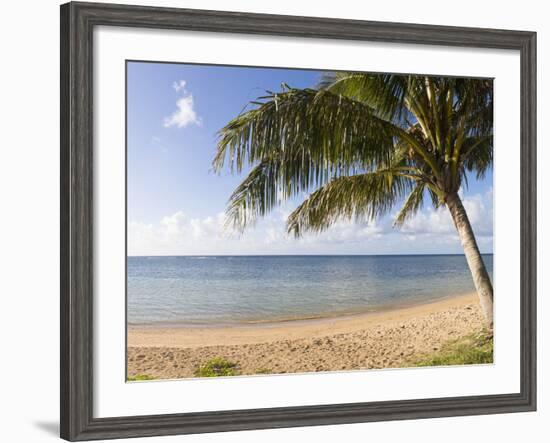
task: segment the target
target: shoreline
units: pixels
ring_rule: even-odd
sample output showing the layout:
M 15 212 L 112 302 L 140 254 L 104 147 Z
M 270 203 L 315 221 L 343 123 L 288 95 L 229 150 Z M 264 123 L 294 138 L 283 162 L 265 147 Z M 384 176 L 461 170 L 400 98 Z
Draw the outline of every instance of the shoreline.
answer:
M 447 344 L 480 335 L 484 329 L 484 320 L 476 294 L 469 294 L 415 306 L 377 313 L 361 314 L 350 317 L 310 320 L 273 325 L 209 328 L 198 328 L 128 329 L 127 370 L 129 379 L 172 379 L 197 377 L 200 369 L 210 362 L 224 362 L 231 365 L 234 375 L 274 374 L 337 371 L 409 367 L 444 348 Z
M 306 322 L 345 319 L 366 315 L 379 314 L 431 304 L 453 299 L 475 295 L 475 293 L 469 292 L 465 292 L 438 297 L 433 297 L 400 303 L 380 305 L 373 309 L 369 310 L 362 308 L 351 309 L 337 313 L 313 314 L 309 316 L 297 317 L 293 318 L 289 317 L 284 317 L 266 320 L 250 320 L 232 321 L 213 323 L 203 323 L 165 322 L 143 323 L 128 323 L 126 328 L 135 330 L 162 329 L 206 329 L 262 327 L 270 327 L 280 325 L 297 324 Z
M 334 317 L 319 317 L 233 324 L 215 325 L 129 325 L 127 329 L 127 340 L 128 348 L 154 347 L 187 348 L 196 348 L 212 346 L 223 346 L 267 343 L 285 340 L 310 339 L 334 334 L 353 333 L 379 325 L 387 325 L 397 322 L 407 321 L 416 317 L 422 317 L 432 313 L 454 308 L 462 308 L 477 302 L 477 297 L 475 293 L 457 295 L 413 305 L 390 308 L 385 310 L 347 314 Z

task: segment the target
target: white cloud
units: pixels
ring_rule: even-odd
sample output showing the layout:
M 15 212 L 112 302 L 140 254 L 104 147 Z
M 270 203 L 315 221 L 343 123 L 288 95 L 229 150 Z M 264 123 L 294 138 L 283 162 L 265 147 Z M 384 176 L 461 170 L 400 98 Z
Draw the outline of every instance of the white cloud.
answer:
M 407 221 L 402 228 L 402 232 L 412 235 L 426 235 L 443 234 L 457 237 L 455 228 L 448 210 L 444 206 L 437 209 L 429 208 L 416 214 L 413 218 Z M 492 237 L 493 229 L 493 198 L 492 189 L 489 189 L 484 195 L 477 194 L 463 198 L 463 204 L 467 213 L 475 234 L 478 239 L 482 237 Z
M 338 222 L 326 231 L 319 234 L 307 234 L 298 240 L 287 233 L 285 224 L 290 208 L 281 207 L 241 234 L 224 229 L 225 217 L 223 213 L 200 218 L 189 217 L 182 211 L 163 217 L 158 223 L 150 224 L 131 222 L 128 227 L 128 255 L 194 255 L 283 254 L 385 254 L 416 253 L 458 253 L 462 251 L 455 229 L 446 208 L 435 210 L 431 208 L 421 211 L 400 230 L 392 228 L 392 217 L 388 216 L 374 223 Z M 476 195 L 465 198 L 464 203 L 482 252 L 492 251 L 492 192 L 482 195 Z
M 186 82 L 185 80 L 178 80 L 180 81 L 176 81 L 173 83 L 173 87 L 176 92 L 179 92 L 181 89 L 185 94 L 186 92 L 186 88 L 185 90 Z
M 188 95 L 178 99 L 176 103 L 177 110 L 173 112 L 170 116 L 164 119 L 164 127 L 176 126 L 179 128 L 185 127 L 191 124 L 199 125 L 201 124 L 201 120 L 197 115 L 194 109 L 194 100 L 192 95 Z
M 364 243 L 379 236 L 382 229 L 374 224 L 356 224 L 349 222 L 339 222 L 329 230 L 320 234 L 309 234 L 300 239 L 295 239 L 293 235 L 287 235 L 283 210 L 276 210 L 273 214 L 258 221 L 256 225 L 247 229 L 243 235 L 225 227 L 225 213 L 199 218 L 191 218 L 181 211 L 164 217 L 156 224 L 148 224 L 131 221 L 128 226 L 128 241 L 129 255 L 161 255 L 226 254 L 276 254 L 299 253 L 321 253 L 336 246 L 340 253 L 345 253 L 345 248 L 351 248 L 359 241 Z
M 164 127 L 168 128 L 174 126 L 181 128 L 185 127 L 191 124 L 198 125 L 200 126 L 202 122 L 201 118 L 198 116 L 194 108 L 194 100 L 193 95 L 189 93 L 185 88 L 186 84 L 186 80 L 182 80 L 173 83 L 173 88 L 178 93 L 182 92 L 183 96 L 177 99 L 176 104 L 176 110 L 168 117 L 164 118 Z

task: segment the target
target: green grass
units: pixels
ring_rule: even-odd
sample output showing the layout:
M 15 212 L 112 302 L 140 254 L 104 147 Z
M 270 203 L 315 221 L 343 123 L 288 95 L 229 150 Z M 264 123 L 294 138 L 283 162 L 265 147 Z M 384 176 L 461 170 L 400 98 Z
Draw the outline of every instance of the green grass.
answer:
M 272 374 L 272 370 L 268 368 L 258 368 L 257 370 L 256 368 L 255 374 Z
M 482 332 L 464 337 L 460 339 L 451 341 L 444 345 L 439 351 L 412 362 L 414 366 L 432 366 L 455 365 L 484 364 L 493 363 L 493 337 L 483 330 Z
M 232 376 L 236 375 L 236 370 L 237 364 L 233 362 L 226 360 L 222 358 L 217 357 L 209 360 L 204 364 L 198 367 L 195 372 L 195 376 L 200 377 L 213 377 L 228 376 Z
M 154 380 L 155 378 L 155 377 L 145 374 L 139 374 L 135 376 L 128 376 L 127 381 L 141 381 Z

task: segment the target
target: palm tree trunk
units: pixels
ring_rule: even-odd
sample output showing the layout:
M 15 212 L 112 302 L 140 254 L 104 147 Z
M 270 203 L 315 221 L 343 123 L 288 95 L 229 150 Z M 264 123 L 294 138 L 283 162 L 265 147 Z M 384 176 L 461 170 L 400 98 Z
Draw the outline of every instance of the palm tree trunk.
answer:
M 460 198 L 457 193 L 452 193 L 447 196 L 446 203 L 456 228 L 458 232 L 461 243 L 463 247 L 467 262 L 471 272 L 482 310 L 490 330 L 493 328 L 493 288 L 487 271 L 483 261 L 470 223 L 466 212 Z

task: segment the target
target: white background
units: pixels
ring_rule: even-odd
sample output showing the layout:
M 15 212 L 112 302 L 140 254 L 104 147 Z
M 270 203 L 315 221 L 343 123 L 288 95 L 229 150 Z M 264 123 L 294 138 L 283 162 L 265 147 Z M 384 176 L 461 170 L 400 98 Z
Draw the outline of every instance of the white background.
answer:
M 1 228 L 0 235 L 2 274 L 0 289 L 3 304 L 0 325 L 0 402 L 2 421 L 2 440 L 12 442 L 39 442 L 55 439 L 58 431 L 58 274 L 58 176 L 58 88 L 59 60 L 58 3 L 54 1 L 29 1 L 3 6 L 1 33 L 2 67 L 0 71 L 0 118 L 2 159 L 0 163 Z M 550 182 L 548 174 L 539 173 L 539 412 L 534 413 L 336 426 L 150 439 L 146 441 L 214 442 L 293 441 L 385 441 L 460 442 L 487 439 L 502 442 L 522 441 L 528 436 L 530 441 L 544 441 L 543 433 L 550 417 L 548 404 L 550 393 L 544 374 L 550 367 L 550 350 L 544 346 L 549 328 L 540 320 L 548 314 L 548 301 L 543 298 L 549 283 L 542 275 L 550 263 L 548 257 L 549 238 L 540 227 L 548 223 L 550 204 L 544 193 Z M 159 5 L 392 21 L 538 30 L 539 128 L 550 118 L 548 102 L 550 98 L 548 87 L 542 80 L 547 74 L 550 50 L 549 15 L 541 1 L 503 2 L 462 1 L 453 8 L 441 8 L 441 1 L 395 1 L 382 3 L 341 0 L 337 2 L 314 2 L 282 0 L 270 2 L 204 0 L 200 1 L 161 1 Z M 549 150 L 539 149 L 539 166 L 550 161 Z M 539 148 L 549 145 L 550 136 L 539 131 Z

